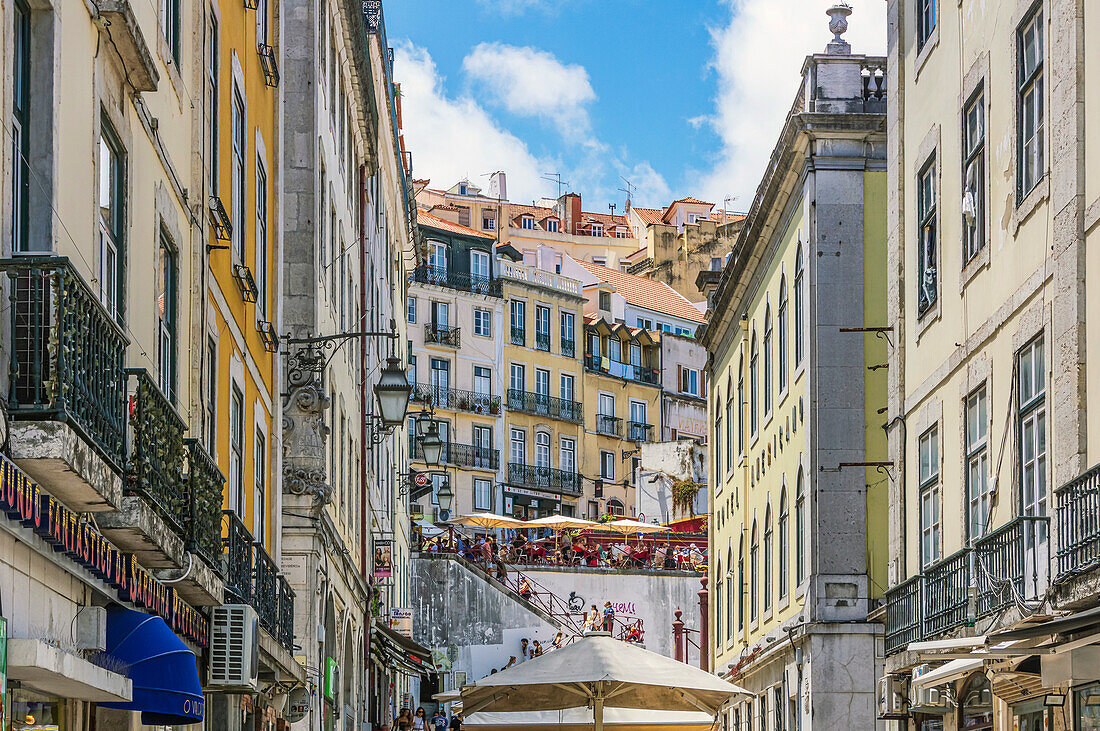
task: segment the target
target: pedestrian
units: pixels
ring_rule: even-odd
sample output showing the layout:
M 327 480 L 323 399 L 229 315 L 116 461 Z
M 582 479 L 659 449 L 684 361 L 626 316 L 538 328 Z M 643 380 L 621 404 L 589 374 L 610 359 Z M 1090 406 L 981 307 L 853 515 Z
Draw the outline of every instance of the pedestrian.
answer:
M 528 658 L 529 648 L 529 642 L 527 638 L 522 638 L 521 641 L 520 662 L 524 661 Z
M 393 726 L 398 731 L 411 731 L 413 721 L 410 709 L 406 708 L 402 708 L 399 715 L 395 720 Z
M 518 590 L 519 595 L 525 600 L 530 600 L 533 592 L 529 581 L 525 575 L 520 582 Z
M 543 653 L 543 649 L 541 643 L 537 640 L 533 641 L 532 657 L 540 657 Z
M 552 640 L 551 645 L 551 650 L 561 649 L 564 644 L 564 636 L 562 631 L 558 631 L 554 639 Z
M 615 611 L 611 602 L 606 600 L 603 611 L 603 630 L 606 632 L 613 632 Z
M 595 604 L 591 605 L 591 606 L 587 616 L 584 622 L 583 628 L 585 632 L 595 631 L 598 629 L 600 620 L 599 617 L 599 613 Z
M 509 662 L 500 670 L 506 670 L 516 665 L 517 661 L 516 656 L 510 656 Z M 496 673 L 496 670 L 492 671 Z
M 452 716 L 449 727 L 453 731 L 461 731 L 462 721 L 462 711 L 456 711 Z
M 413 731 L 425 731 L 426 722 L 427 721 L 425 708 L 419 706 L 413 719 Z
M 442 707 L 437 707 L 437 708 L 431 720 L 433 731 L 446 731 L 448 721 L 445 714 L 443 712 Z

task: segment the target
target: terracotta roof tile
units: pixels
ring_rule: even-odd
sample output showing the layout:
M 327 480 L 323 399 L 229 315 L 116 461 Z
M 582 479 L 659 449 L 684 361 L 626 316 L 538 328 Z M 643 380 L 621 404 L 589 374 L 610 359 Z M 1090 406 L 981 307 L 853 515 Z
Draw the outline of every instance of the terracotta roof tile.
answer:
M 662 223 L 663 209 L 655 209 L 632 206 L 631 210 L 637 213 L 637 214 L 644 224 L 649 225 Z
M 455 223 L 446 220 L 433 215 L 423 210 L 418 209 L 417 214 L 418 225 L 437 229 L 460 235 L 478 238 L 492 241 L 495 240 L 495 236 L 487 235 L 474 229 Z
M 611 284 L 620 295 L 630 304 L 700 323 L 706 322 L 704 315 L 688 300 L 665 283 L 633 275 L 603 266 L 584 261 L 576 260 L 579 264 L 600 280 Z
M 674 207 L 680 203 L 705 205 L 713 207 L 713 203 L 708 202 L 689 196 L 671 202 L 664 210 L 662 216 L 662 220 L 666 222 Z

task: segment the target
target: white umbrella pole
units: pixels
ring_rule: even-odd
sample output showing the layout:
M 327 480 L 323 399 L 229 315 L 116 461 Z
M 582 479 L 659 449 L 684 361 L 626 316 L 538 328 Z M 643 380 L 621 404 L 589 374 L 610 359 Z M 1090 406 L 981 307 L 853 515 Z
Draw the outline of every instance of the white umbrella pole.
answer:
M 594 731 L 603 731 L 604 701 L 602 693 L 599 693 L 594 700 Z

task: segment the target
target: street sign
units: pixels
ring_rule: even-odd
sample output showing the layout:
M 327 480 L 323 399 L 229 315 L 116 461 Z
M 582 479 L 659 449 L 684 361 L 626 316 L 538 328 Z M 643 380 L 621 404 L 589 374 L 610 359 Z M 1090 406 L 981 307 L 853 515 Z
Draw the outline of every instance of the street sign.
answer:
M 423 487 L 427 485 L 430 478 L 428 473 L 420 472 L 415 475 L 414 480 L 415 484 L 419 487 Z

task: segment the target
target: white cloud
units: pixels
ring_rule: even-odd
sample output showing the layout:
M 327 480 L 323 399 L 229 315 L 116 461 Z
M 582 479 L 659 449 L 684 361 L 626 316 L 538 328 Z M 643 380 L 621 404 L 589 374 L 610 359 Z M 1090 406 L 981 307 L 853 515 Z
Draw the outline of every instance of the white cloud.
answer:
M 463 61 L 463 68 L 469 78 L 492 99 L 510 112 L 519 116 L 540 118 L 551 123 L 564 138 L 572 140 L 582 139 L 590 133 L 590 123 L 586 105 L 594 101 L 596 96 L 584 67 L 576 64 L 564 64 L 551 53 L 531 47 L 518 47 L 495 42 L 483 42 L 473 48 Z
M 737 196 L 730 208 L 745 210 L 749 208 L 798 88 L 801 67 L 806 55 L 823 51 L 831 37 L 825 12 L 829 4 L 824 0 L 725 0 L 731 11 L 730 21 L 723 27 L 711 29 L 711 44 L 716 54 L 711 64 L 718 78 L 714 113 L 707 119 L 721 140 L 722 149 L 711 170 L 703 174 L 696 194 L 708 200 L 722 201 L 726 196 Z M 849 19 L 849 30 L 844 37 L 852 46 L 854 53 L 883 54 L 886 48 L 886 4 L 881 0 L 849 0 L 854 12 Z
M 407 146 L 413 155 L 414 174 L 419 177 L 431 177 L 434 186 L 449 187 L 466 176 L 486 189 L 489 179 L 481 174 L 499 170 L 508 172 L 509 196 L 514 200 L 530 200 L 539 197 L 547 186 L 540 178 L 541 171 L 553 169 L 554 161 L 540 159 L 529 150 L 527 144 L 499 125 L 485 109 L 469 96 L 449 97 L 443 87 L 443 79 L 429 53 L 406 41 L 396 44 L 396 73 L 401 84 L 403 128 Z

